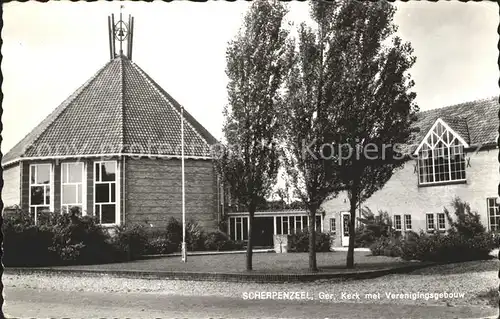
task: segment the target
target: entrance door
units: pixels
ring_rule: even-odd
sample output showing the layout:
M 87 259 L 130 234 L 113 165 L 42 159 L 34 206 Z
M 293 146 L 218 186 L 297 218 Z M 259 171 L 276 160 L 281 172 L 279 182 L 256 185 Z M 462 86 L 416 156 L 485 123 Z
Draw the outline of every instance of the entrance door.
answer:
M 274 225 L 274 221 L 273 217 L 254 217 L 253 234 L 253 247 L 259 246 L 264 247 L 272 247 L 273 245 Z
M 349 245 L 349 231 L 350 213 L 348 212 L 342 212 L 341 214 L 342 220 L 341 239 L 341 245 L 345 247 L 348 247 Z

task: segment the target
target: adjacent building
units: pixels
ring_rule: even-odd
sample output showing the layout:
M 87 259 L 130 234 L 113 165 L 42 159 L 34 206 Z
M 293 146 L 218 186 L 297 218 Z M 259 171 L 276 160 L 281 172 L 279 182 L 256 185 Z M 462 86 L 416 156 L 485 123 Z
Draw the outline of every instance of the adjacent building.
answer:
M 451 208 L 450 203 L 456 197 L 469 203 L 473 211 L 477 211 L 481 217 L 481 222 L 491 231 L 500 231 L 500 218 L 497 201 L 497 189 L 500 178 L 497 147 L 498 127 L 497 114 L 499 106 L 497 97 L 484 99 L 421 112 L 415 125 L 420 131 L 414 136 L 411 151 L 411 157 L 401 169 L 397 170 L 385 186 L 362 204 L 376 213 L 380 210 L 386 211 L 392 216 L 394 228 L 398 231 L 423 231 L 427 232 L 446 230 L 449 226 L 443 210 L 445 206 Z M 347 224 L 349 217 L 348 213 L 349 205 L 345 194 L 340 194 L 338 197 L 324 204 L 325 213 L 324 230 L 336 233 L 336 245 L 347 246 L 349 238 Z
M 497 114 L 499 106 L 497 97 L 494 97 L 421 112 L 415 125 L 419 132 L 414 135 L 410 147 L 411 155 L 402 168 L 397 170 L 387 184 L 359 207 L 356 216 L 361 217 L 361 209 L 366 206 L 373 212 L 386 211 L 392 216 L 394 228 L 398 231 L 425 231 L 446 230 L 449 226 L 443 211 L 444 207 L 450 208 L 451 201 L 457 197 L 469 203 L 473 211 L 477 211 L 481 217 L 481 222 L 491 231 L 500 231 L 500 216 L 497 201 L 497 186 L 500 179 L 497 144 L 498 130 Z M 255 226 L 259 243 L 272 244 L 273 235 L 291 234 L 306 227 L 308 223 L 307 212 L 303 210 L 289 211 L 275 211 L 257 212 Z M 346 193 L 342 193 L 322 205 L 324 212 L 316 221 L 317 228 L 332 234 L 334 246 L 348 246 L 349 236 L 348 224 L 349 220 L 349 201 Z M 247 235 L 245 228 L 248 222 L 245 212 L 229 213 L 229 231 L 234 239 L 245 239 Z

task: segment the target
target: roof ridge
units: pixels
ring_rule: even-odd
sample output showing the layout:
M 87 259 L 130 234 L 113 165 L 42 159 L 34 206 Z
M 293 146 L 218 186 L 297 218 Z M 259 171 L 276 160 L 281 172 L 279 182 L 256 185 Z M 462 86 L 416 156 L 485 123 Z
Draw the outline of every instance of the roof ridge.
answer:
M 53 111 L 41 121 L 40 126 L 47 120 L 53 116 L 50 122 L 46 123 L 45 127 L 42 127 L 40 131 L 24 149 L 18 157 L 23 157 L 25 153 L 29 151 L 30 149 L 43 134 L 60 116 L 75 99 L 96 79 L 98 75 L 102 73 L 105 68 L 113 61 L 109 61 L 102 67 L 90 78 L 83 84 L 72 94 L 68 97 Z M 16 146 L 21 143 L 22 143 L 24 139 L 28 137 L 33 131 L 30 131 Z M 6 155 L 10 152 L 9 151 Z
M 172 108 L 181 118 L 180 106 L 181 107 L 179 103 L 172 97 L 160 86 L 145 72 L 134 62 L 130 61 L 132 66 L 136 69 L 147 82 L 151 84 L 155 91 L 157 91 L 162 97 Z M 196 121 L 192 115 L 184 109 L 184 118 L 189 126 L 202 141 L 204 141 L 208 148 L 210 148 L 210 144 L 207 137 L 201 135 L 199 131 L 195 128 L 192 122 L 193 120 Z M 215 140 L 214 136 L 210 136 L 211 139 Z
M 456 116 L 452 116 L 447 115 L 443 116 L 440 116 L 440 118 L 445 119 L 452 119 L 463 120 L 467 121 L 467 117 L 465 116 L 458 115 Z
M 125 69 L 123 64 L 124 62 L 122 58 L 120 58 L 120 70 L 121 82 L 120 99 L 121 113 L 120 111 L 121 118 L 118 120 L 122 123 L 120 123 L 121 133 L 121 138 L 120 153 L 124 152 L 125 145 L 125 132 L 124 134 L 125 128 L 124 120 L 125 112 L 125 103 L 124 99 L 125 83 Z
M 441 110 L 449 108 L 457 107 L 472 103 L 476 103 L 480 102 L 489 101 L 493 99 L 499 100 L 499 96 L 497 95 L 495 95 L 475 100 L 471 100 L 464 102 L 448 105 L 427 110 L 419 112 L 419 114 L 423 114 L 430 113 L 434 111 Z M 464 117 L 462 118 L 466 118 L 468 117 Z

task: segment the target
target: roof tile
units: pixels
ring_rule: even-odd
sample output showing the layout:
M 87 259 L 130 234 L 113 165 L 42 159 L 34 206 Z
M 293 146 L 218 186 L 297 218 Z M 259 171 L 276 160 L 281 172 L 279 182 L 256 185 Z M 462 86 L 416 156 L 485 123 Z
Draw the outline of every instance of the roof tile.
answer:
M 181 152 L 180 114 L 181 106 L 133 62 L 121 56 L 109 62 L 56 109 L 2 158 L 2 165 L 24 157 L 45 157 L 97 155 L 124 153 L 179 156 Z M 216 139 L 193 118 L 189 113 L 184 110 L 185 122 L 185 156 L 210 157 L 210 145 L 217 143 Z
M 479 144 L 495 144 L 498 131 L 497 113 L 499 109 L 498 97 L 493 97 L 435 109 L 422 112 L 417 115 L 418 118 L 414 126 L 419 128 L 419 132 L 415 134 L 412 140 L 418 144 L 423 138 L 438 118 L 440 118 L 445 122 L 463 138 L 472 145 Z

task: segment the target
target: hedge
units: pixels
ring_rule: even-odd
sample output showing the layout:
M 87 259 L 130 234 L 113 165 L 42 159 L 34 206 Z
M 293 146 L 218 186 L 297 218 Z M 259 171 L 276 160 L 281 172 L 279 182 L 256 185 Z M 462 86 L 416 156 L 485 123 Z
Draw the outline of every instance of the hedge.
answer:
M 304 230 L 291 235 L 290 236 L 290 250 L 296 252 L 309 252 L 309 231 L 305 229 Z M 315 247 L 317 252 L 326 252 L 330 251 L 331 243 L 331 238 L 330 234 L 322 232 L 316 232 L 316 243 Z
M 96 263 L 103 263 L 115 261 L 125 255 L 111 239 L 110 235 L 90 216 L 81 217 L 75 214 L 65 214 L 51 213 L 47 214 L 35 225 L 29 213 L 20 211 L 4 218 L 3 230 L 4 236 L 4 250 L 3 261 L 5 266 L 39 266 Z

